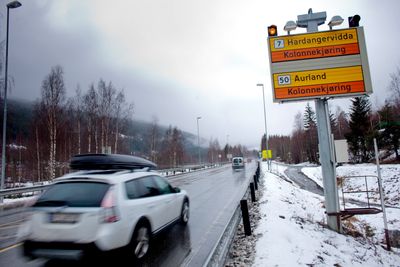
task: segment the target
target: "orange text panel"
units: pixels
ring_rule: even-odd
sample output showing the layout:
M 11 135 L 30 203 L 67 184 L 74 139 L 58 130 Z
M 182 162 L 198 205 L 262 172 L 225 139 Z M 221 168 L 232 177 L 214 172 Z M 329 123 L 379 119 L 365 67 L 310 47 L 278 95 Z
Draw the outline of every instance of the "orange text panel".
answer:
M 337 83 L 314 85 L 310 86 L 288 87 L 275 89 L 275 99 L 280 100 L 301 98 L 316 97 L 322 96 L 337 95 L 343 95 L 355 93 L 360 93 L 365 92 L 365 87 L 363 81 L 355 81 L 353 82 L 349 82 Z
M 298 60 L 310 59 L 330 57 L 338 56 L 360 54 L 358 43 L 352 43 L 354 44 L 349 44 L 333 46 L 320 47 L 303 49 L 282 51 L 271 52 L 271 57 L 272 63 L 289 61 Z

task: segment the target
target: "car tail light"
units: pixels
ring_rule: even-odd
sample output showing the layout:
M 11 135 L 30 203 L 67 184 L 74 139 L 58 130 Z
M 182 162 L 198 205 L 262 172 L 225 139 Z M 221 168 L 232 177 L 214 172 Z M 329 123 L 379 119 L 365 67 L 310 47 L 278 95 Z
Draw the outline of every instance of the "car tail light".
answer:
M 120 220 L 120 218 L 117 213 L 115 198 L 115 195 L 113 187 L 110 187 L 103 199 L 101 204 L 103 216 L 102 218 L 102 222 L 107 223 L 111 223 L 116 222 Z

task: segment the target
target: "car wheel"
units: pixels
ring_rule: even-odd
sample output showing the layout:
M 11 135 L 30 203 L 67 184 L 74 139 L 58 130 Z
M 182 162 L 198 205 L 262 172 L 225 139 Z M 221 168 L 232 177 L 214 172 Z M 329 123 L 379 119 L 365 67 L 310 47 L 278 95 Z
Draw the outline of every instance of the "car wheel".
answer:
M 182 206 L 181 215 L 181 219 L 180 219 L 182 224 L 186 225 L 188 223 L 189 219 L 190 212 L 189 209 L 189 203 L 187 199 L 185 199 Z
M 148 225 L 144 223 L 140 223 L 136 228 L 131 242 L 131 250 L 130 252 L 131 254 L 133 249 L 133 255 L 136 259 L 140 259 L 144 258 L 147 254 L 149 250 L 150 246 L 150 229 Z

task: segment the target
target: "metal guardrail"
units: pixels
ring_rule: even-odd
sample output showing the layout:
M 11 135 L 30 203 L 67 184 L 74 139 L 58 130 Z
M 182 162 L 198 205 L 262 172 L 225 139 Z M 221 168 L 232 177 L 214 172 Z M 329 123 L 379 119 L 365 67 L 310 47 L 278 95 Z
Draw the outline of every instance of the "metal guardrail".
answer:
M 230 219 L 228 224 L 225 226 L 224 230 L 218 239 L 217 243 L 216 243 L 203 266 L 204 267 L 224 266 L 226 258 L 230 248 L 230 244 L 232 243 L 242 216 L 241 215 L 241 207 L 239 202 L 236 208 Z M 248 186 L 246 191 L 242 198 L 243 199 L 248 199 L 250 190 Z
M 6 196 L 19 194 L 28 193 L 33 193 L 45 190 L 49 185 L 36 185 L 38 186 L 20 187 L 16 188 L 12 188 L 0 190 L 0 197 L 4 197 Z
M 206 261 L 202 267 L 217 267 L 224 266 L 229 250 L 237 230 L 238 225 L 242 216 L 241 207 L 240 202 L 236 208 L 224 230 L 221 235 L 220 235 L 216 244 L 211 251 Z M 250 193 L 250 186 L 247 186 L 241 199 L 249 199 Z M 252 180 L 250 177 L 250 183 Z M 258 171 L 260 172 L 260 168 Z
M 157 172 L 164 174 L 167 176 L 170 176 L 182 174 L 195 171 L 221 166 L 226 163 L 222 163 L 220 164 L 211 164 L 191 165 L 186 165 L 173 168 L 156 170 L 158 171 Z

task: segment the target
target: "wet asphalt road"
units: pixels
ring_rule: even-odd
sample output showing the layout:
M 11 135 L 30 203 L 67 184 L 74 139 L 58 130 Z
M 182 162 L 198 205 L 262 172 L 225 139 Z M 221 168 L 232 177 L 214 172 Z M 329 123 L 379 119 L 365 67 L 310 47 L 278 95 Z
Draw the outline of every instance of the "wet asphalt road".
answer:
M 289 179 L 296 183 L 296 184 L 300 186 L 300 188 L 311 192 L 319 195 L 324 196 L 324 192 L 322 187 L 302 173 L 301 170 L 304 167 L 298 166 L 288 166 L 288 167 L 285 171 L 285 173 Z
M 171 177 L 168 178 L 172 185 L 180 187 L 188 192 L 190 199 L 190 220 L 188 226 L 175 225 L 168 231 L 155 238 L 153 242 L 153 248 L 147 260 L 143 262 L 129 262 L 124 259 L 124 264 L 116 264 L 116 260 L 122 258 L 119 252 L 108 254 L 100 259 L 91 259 L 87 262 L 48 261 L 40 259 L 29 261 L 22 256 L 20 243 L 15 244 L 15 232 L 24 215 L 20 213 L 13 217 L 0 219 L 0 261 L 0 266 L 14 267 L 25 266 L 86 266 L 90 265 L 103 266 L 160 266 L 165 267 L 188 266 L 202 266 L 219 238 L 248 186 L 249 182 L 255 172 L 256 164 L 247 164 L 245 171 L 233 171 L 230 165 L 213 169 Z M 7 240 L 1 236 L 6 232 Z M 6 241 L 7 247 L 3 246 Z M 4 227 L 8 226 L 7 231 Z

